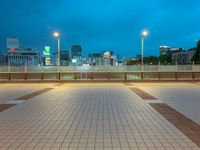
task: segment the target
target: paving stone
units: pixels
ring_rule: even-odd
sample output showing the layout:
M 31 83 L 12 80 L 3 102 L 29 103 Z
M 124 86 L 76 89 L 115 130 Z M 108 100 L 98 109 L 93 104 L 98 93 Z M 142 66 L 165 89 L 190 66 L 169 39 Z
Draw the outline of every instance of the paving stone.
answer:
M 82 86 L 68 87 L 64 85 L 57 87 L 53 83 L 54 89 L 40 95 L 38 95 L 30 100 L 20 104 L 0 113 L 0 149 L 3 148 L 7 149 L 11 148 L 20 149 L 66 149 L 85 149 L 89 150 L 100 149 L 111 149 L 115 150 L 130 149 L 155 149 L 181 149 L 185 148 L 192 149 L 198 149 L 200 148 L 172 124 L 149 105 L 143 101 L 137 95 L 122 84 L 116 84 L 102 86 L 94 85 L 92 87 Z M 13 145 L 15 142 L 16 146 Z

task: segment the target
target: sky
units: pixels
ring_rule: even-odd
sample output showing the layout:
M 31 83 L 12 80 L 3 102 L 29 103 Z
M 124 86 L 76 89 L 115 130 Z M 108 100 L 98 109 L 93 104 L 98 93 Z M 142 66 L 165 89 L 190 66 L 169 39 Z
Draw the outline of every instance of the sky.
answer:
M 200 39 L 200 0 L 194 0 L 190 1 L 188 0 L 55 0 L 0 0 L 0 51 L 6 50 L 6 37 L 16 37 L 20 39 L 21 48 L 34 48 L 41 51 L 48 45 L 54 50 L 56 50 L 57 42 L 53 36 L 53 32 L 56 31 L 60 32 L 61 40 L 61 46 L 62 50 L 69 50 L 72 45 L 80 44 L 83 48 L 84 55 L 91 53 L 101 52 L 105 50 L 113 50 L 115 54 L 119 54 L 120 56 L 131 57 L 141 53 L 141 32 L 148 29 L 149 33 L 145 40 L 145 55 L 159 55 L 159 45 L 168 45 L 172 47 L 182 47 L 186 49 L 194 47 L 198 39 Z

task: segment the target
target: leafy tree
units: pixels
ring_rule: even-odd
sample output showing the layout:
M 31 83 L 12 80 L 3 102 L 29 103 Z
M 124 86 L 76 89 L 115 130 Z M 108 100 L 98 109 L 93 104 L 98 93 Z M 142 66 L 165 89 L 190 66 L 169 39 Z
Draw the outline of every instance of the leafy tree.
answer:
M 193 61 L 198 64 L 200 64 L 200 39 L 197 43 L 197 47 L 196 47 L 194 56 L 193 57 Z
M 144 64 L 147 65 L 158 65 L 159 61 L 158 57 L 154 56 L 147 56 L 149 57 L 144 57 Z M 140 65 L 141 63 L 141 59 L 136 59 L 138 60 L 128 60 L 126 64 L 129 65 Z
M 142 60 L 128 60 L 126 64 L 127 65 L 139 65 L 141 61 Z
M 144 57 L 144 64 L 151 65 L 158 65 L 159 61 L 159 58 L 155 56 L 150 56 L 148 57 Z
M 167 54 L 163 55 L 160 55 L 159 60 L 161 64 L 165 64 L 166 65 L 168 64 L 172 64 L 172 52 L 170 51 L 168 51 Z

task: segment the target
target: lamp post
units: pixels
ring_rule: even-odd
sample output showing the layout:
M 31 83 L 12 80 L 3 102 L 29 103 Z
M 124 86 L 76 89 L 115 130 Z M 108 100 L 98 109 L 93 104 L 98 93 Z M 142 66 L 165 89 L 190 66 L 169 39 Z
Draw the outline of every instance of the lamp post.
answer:
M 58 39 L 58 66 L 60 66 L 60 36 L 58 32 L 54 32 L 54 36 Z
M 142 57 L 141 55 L 142 59 L 141 57 L 141 63 L 142 71 L 144 71 L 144 40 L 147 35 L 148 35 L 148 31 L 143 31 L 142 34 L 142 55 L 141 53 Z

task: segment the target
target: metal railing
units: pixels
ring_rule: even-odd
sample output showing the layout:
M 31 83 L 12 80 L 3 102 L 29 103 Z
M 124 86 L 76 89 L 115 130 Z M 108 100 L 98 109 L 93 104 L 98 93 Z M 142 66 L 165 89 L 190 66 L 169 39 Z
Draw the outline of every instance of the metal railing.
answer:
M 137 71 L 141 72 L 142 69 L 140 65 L 136 65 L 134 66 L 59 66 L 61 67 L 55 66 L 33 66 L 29 67 L 25 66 L 0 66 L 0 72 L 18 72 L 22 73 L 33 72 L 130 72 Z M 200 65 L 145 65 L 144 68 L 144 72 L 154 71 L 159 72 L 163 72 L 182 71 L 200 71 Z
M 18 67 L 14 66 L 0 66 L 0 81 L 43 81 L 41 80 L 48 81 L 60 80 L 62 81 L 85 80 L 123 80 L 127 81 L 136 80 L 200 80 L 200 65 L 170 65 L 166 66 L 162 65 L 144 65 L 144 71 L 140 71 L 142 70 L 141 66 L 86 66 L 88 67 L 82 66 L 67 66 L 63 67 L 51 66 L 25 67 L 27 66 Z

